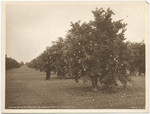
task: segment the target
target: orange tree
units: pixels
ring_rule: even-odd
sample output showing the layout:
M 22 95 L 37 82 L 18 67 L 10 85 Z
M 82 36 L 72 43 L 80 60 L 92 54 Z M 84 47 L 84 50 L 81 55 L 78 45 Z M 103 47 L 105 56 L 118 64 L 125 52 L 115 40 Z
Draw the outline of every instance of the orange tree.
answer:
M 53 54 L 53 55 L 55 59 L 54 61 L 53 59 L 53 62 L 55 69 L 54 71 L 56 72 L 59 78 L 64 78 L 65 77 L 67 72 L 66 73 L 67 69 L 66 71 L 67 62 L 65 56 L 66 58 L 66 53 L 65 55 L 66 52 L 65 39 L 64 39 L 61 37 L 60 37 L 56 40 L 58 41 L 53 42 L 53 45 L 50 47 L 54 49 L 52 50 L 56 52 L 54 53 Z
M 126 88 L 126 84 L 129 79 L 128 75 L 126 74 L 127 62 L 127 46 L 124 42 L 125 38 L 124 39 L 124 35 L 126 24 L 122 23 L 122 20 L 116 21 L 112 21 L 112 15 L 114 15 L 114 12 L 108 8 L 106 12 L 105 10 L 96 8 L 96 10 L 92 12 L 94 15 L 94 20 L 87 23 L 82 23 L 81 25 L 80 21 L 75 23 L 71 23 L 71 28 L 68 33 L 66 39 L 66 45 L 68 46 L 67 51 L 68 49 L 68 58 L 69 72 L 71 72 L 75 77 L 76 82 L 80 77 L 89 76 L 89 77 L 92 81 L 92 85 L 94 90 L 98 89 L 97 88 L 98 80 L 105 85 L 106 89 L 110 90 L 110 89 L 116 85 L 119 79 Z
M 64 52 L 65 52 L 63 48 L 64 48 L 64 40 L 62 38 L 58 38 L 58 40 L 54 42 L 53 41 L 53 45 L 49 47 L 47 47 L 47 49 L 40 55 L 36 58 L 32 60 L 32 61 L 28 63 L 28 66 L 39 70 L 41 71 L 45 71 L 46 73 L 46 80 L 49 80 L 50 79 L 51 71 L 55 72 L 57 73 L 59 77 L 64 77 L 65 75 L 65 70 L 66 72 L 65 68 L 66 64 L 64 56 Z
M 53 71 L 55 68 L 54 63 L 55 65 L 54 61 L 55 63 L 55 55 L 54 57 L 55 53 L 56 52 L 52 49 L 54 48 L 49 47 L 47 47 L 47 49 L 40 55 L 36 58 L 32 60 L 32 61 L 27 64 L 29 67 L 34 68 L 41 71 L 45 71 L 46 73 L 46 80 L 49 80 L 50 79 L 51 71 Z

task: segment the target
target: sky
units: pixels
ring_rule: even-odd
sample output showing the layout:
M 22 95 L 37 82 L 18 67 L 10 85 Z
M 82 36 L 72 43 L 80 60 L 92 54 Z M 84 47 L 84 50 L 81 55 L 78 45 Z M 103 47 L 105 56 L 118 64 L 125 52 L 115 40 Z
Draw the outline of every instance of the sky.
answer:
M 140 42 L 144 40 L 145 36 L 145 30 L 146 26 L 145 22 L 146 16 L 144 2 L 135 4 L 135 2 L 133 3 L 108 2 L 63 2 L 59 3 L 51 2 L 43 2 L 45 3 L 39 2 L 41 3 L 15 3 L 11 4 L 11 3 L 6 5 L 6 41 L 6 53 L 8 57 L 12 57 L 13 58 L 19 62 L 23 61 L 24 62 L 28 62 L 35 58 L 40 54 L 46 49 L 46 46 L 51 46 L 51 42 L 57 40 L 58 37 L 65 37 L 65 36 L 67 32 L 70 28 L 70 22 L 75 22 L 79 20 L 81 20 L 81 24 L 83 22 L 87 22 L 94 19 L 93 16 L 92 11 L 96 9 L 96 7 L 99 8 L 104 8 L 105 10 L 109 7 L 114 11 L 115 15 L 113 16 L 113 20 L 118 20 L 123 19 L 123 22 L 128 24 L 126 28 L 127 30 L 125 34 L 125 36 L 129 41 L 134 42 Z

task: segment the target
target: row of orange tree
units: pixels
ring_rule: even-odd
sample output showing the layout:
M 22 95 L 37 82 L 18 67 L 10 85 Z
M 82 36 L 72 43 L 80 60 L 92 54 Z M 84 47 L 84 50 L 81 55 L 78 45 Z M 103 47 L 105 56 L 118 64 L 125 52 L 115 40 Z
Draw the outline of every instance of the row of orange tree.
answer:
M 145 74 L 145 45 L 143 41 L 142 42 L 136 43 L 126 42 L 126 44 L 128 48 L 128 68 L 129 70 L 131 75 L 134 75 L 134 72 L 137 71 L 138 71 L 140 76 L 142 73 Z
M 126 43 L 125 40 L 124 34 L 126 30 L 125 28 L 127 24 L 123 23 L 122 20 L 114 21 L 112 19 L 114 12 L 108 8 L 106 11 L 101 8 L 101 9 L 96 8 L 96 10 L 92 12 L 94 16 L 94 20 L 87 22 L 82 23 L 79 21 L 75 23 L 71 23 L 71 28 L 68 32 L 65 38 L 58 38 L 58 40 L 54 42 L 52 46 L 47 48 L 42 54 L 28 63 L 29 67 L 35 68 L 46 72 L 46 80 L 50 79 L 50 72 L 52 71 L 57 73 L 59 77 L 63 77 L 67 76 L 74 77 L 76 83 L 82 77 L 87 77 L 91 79 L 93 89 L 95 90 L 97 89 L 97 85 L 99 81 L 105 85 L 106 89 L 110 89 L 117 85 L 118 79 L 122 83 L 125 88 L 127 83 L 130 79 L 127 73 L 127 69 L 135 69 L 135 63 L 130 59 L 134 59 L 131 54 L 133 50 L 132 45 L 134 43 Z M 143 60 L 141 64 L 144 64 Z M 132 68 L 130 65 L 132 62 Z
M 18 62 L 14 59 L 10 57 L 7 57 L 7 54 L 5 59 L 6 61 L 6 69 L 18 68 L 25 63 L 22 62 L 20 63 Z

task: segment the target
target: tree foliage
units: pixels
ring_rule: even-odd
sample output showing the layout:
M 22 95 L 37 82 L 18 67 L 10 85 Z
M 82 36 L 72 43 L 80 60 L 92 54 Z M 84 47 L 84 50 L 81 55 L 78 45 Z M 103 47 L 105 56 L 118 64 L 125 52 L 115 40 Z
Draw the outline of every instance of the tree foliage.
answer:
M 74 74 L 76 78 L 74 79 L 79 80 L 77 79 L 83 76 L 89 76 L 93 82 L 93 86 L 97 86 L 97 83 L 98 77 L 102 83 L 106 85 L 116 85 L 116 84 L 118 80 L 125 84 L 128 79 L 128 75 L 126 73 L 126 64 L 127 66 L 126 59 L 126 51 L 127 47 L 124 42 L 125 38 L 124 37 L 125 28 L 126 24 L 122 23 L 122 20 L 116 21 L 112 21 L 112 15 L 114 15 L 114 12 L 108 8 L 106 12 L 102 9 L 97 9 L 91 13 L 95 14 L 94 15 L 94 21 L 90 21 L 89 23 L 84 23 L 80 24 L 80 22 L 73 23 L 71 24 L 71 28 L 68 33 L 67 38 L 68 39 L 70 44 L 68 49 L 70 66 L 70 71 Z
M 6 57 L 6 69 L 18 68 L 22 65 L 14 59 L 10 57 L 7 57 L 7 54 Z
M 115 85 L 116 87 L 118 80 L 122 83 L 125 88 L 127 83 L 130 79 L 127 73 L 127 69 L 132 69 L 132 67 L 140 66 L 141 70 L 144 70 L 143 66 L 145 59 L 143 61 L 144 54 L 142 54 L 144 50 L 143 44 L 137 44 L 133 45 L 129 43 L 125 43 L 125 39 L 124 34 L 126 30 L 126 25 L 128 24 L 123 23 L 123 20 L 113 21 L 112 16 L 116 14 L 108 8 L 106 11 L 101 8 L 100 9 L 96 8 L 96 10 L 92 12 L 94 16 L 94 20 L 87 22 L 82 23 L 79 21 L 71 24 L 71 28 L 64 39 L 59 37 L 57 41 L 53 42 L 52 46 L 47 48 L 43 53 L 29 63 L 27 64 L 31 67 L 42 70 L 46 72 L 55 71 L 59 77 L 63 77 L 67 76 L 74 77 L 76 82 L 82 77 L 86 77 L 91 79 L 93 88 L 96 90 L 98 82 L 100 82 L 106 87 L 105 89 L 111 90 Z M 130 60 L 129 56 L 132 52 L 131 58 Z M 131 67 L 130 64 L 134 64 Z
M 128 56 L 129 55 L 128 57 L 129 69 L 132 75 L 133 74 L 134 74 L 135 71 L 138 70 L 140 75 L 142 73 L 146 74 L 145 73 L 145 46 L 144 42 L 137 43 L 127 42 L 126 42 L 128 49 L 128 54 L 129 52 Z

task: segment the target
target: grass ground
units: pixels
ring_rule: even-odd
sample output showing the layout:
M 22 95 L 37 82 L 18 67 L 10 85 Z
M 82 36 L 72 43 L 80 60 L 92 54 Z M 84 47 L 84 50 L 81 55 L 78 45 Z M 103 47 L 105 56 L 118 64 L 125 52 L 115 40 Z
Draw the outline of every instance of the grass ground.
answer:
M 72 109 L 76 108 L 83 109 L 133 109 L 144 109 L 145 107 L 145 78 L 144 76 L 132 77 L 134 81 L 134 83 L 130 84 L 128 84 L 128 88 L 124 91 L 120 85 L 116 93 L 112 94 L 105 93 L 100 90 L 96 92 L 92 92 L 90 87 L 84 87 L 82 81 L 79 81 L 79 83 L 77 83 L 72 79 L 55 79 L 55 75 L 48 81 L 45 80 L 45 73 L 43 72 L 37 71 L 34 69 L 29 68 L 29 67 L 25 65 L 21 67 L 20 68 L 8 70 L 6 73 L 6 107 L 7 109 L 20 108 L 20 109 L 25 108 L 30 108 L 28 109 L 37 108 L 54 108 L 58 109 L 59 108 Z

